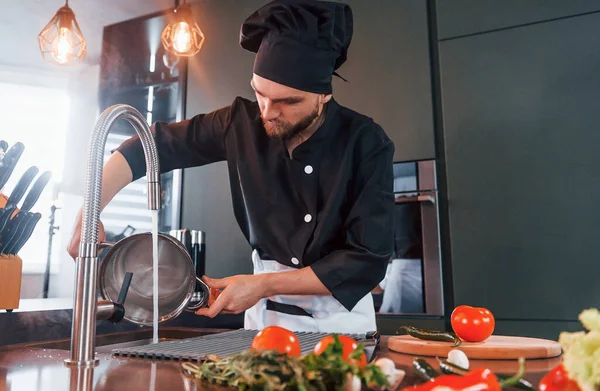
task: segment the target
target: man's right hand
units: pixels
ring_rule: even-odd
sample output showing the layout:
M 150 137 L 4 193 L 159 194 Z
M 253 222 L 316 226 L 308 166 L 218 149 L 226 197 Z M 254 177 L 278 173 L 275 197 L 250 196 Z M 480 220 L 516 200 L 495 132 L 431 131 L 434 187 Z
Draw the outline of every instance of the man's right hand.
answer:
M 82 211 L 80 210 L 75 222 L 73 229 L 71 238 L 67 249 L 69 254 L 74 260 L 78 257 L 79 253 L 79 247 L 81 239 L 82 221 Z M 99 223 L 98 230 L 98 239 L 99 243 L 106 242 L 106 236 L 103 225 L 100 221 Z

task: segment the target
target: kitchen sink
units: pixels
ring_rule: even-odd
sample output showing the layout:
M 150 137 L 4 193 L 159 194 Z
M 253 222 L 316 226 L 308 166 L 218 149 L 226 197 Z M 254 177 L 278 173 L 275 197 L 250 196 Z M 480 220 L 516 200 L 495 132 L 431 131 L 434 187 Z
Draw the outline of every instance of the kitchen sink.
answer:
M 96 336 L 96 352 L 101 353 L 111 353 L 112 349 L 145 345 L 152 342 L 153 329 L 144 329 L 140 330 L 104 334 L 100 334 Z M 159 341 L 176 340 L 195 337 L 227 331 L 232 329 L 190 328 L 178 327 L 159 327 Z M 23 344 L 11 345 L 0 347 L 0 351 L 5 350 L 40 348 L 47 349 L 66 350 L 70 350 L 70 339 L 36 342 Z

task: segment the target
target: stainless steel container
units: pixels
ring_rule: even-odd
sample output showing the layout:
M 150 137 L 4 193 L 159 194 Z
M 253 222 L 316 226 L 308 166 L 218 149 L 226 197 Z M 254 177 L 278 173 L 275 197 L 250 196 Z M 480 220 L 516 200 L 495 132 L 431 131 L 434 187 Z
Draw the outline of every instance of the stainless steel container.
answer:
M 172 230 L 170 231 L 170 235 L 177 239 L 190 254 L 191 254 L 192 250 L 192 231 L 188 229 L 181 229 L 177 230 Z
M 191 230 L 191 245 L 192 249 L 191 254 L 193 261 L 195 269 L 196 276 L 200 278 L 205 275 L 206 261 L 206 251 L 205 234 L 203 231 Z M 202 292 L 202 287 L 200 283 L 196 283 L 196 292 Z
M 101 263 L 99 273 L 99 282 L 102 295 L 105 299 L 116 300 L 126 273 L 131 272 L 133 276 L 126 301 L 124 305 L 125 311 L 124 319 L 137 324 L 151 326 L 153 321 L 152 234 L 148 232 L 135 234 L 125 238 L 116 243 L 104 243 L 100 247 L 111 247 Z M 158 287 L 159 323 L 163 322 L 178 316 L 185 310 L 194 311 L 208 304 L 209 292 L 209 287 L 196 276 L 194 264 L 187 249 L 177 240 L 168 235 L 158 234 Z

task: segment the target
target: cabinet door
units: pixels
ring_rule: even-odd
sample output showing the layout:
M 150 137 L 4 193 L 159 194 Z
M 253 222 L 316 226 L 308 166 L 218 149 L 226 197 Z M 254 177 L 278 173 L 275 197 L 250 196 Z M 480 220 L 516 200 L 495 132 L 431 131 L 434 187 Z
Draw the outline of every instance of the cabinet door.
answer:
M 600 10 L 600 3 L 596 0 L 504 0 L 437 0 L 438 35 L 441 40 L 459 36 L 479 33 L 487 31 L 512 27 L 520 25 L 529 24 L 558 18 L 562 18 Z
M 582 16 L 448 41 L 440 43 L 442 99 L 450 217 L 450 228 L 455 304 L 469 303 L 488 306 L 500 317 L 518 319 L 575 319 L 581 309 L 600 306 L 600 285 L 598 281 L 600 245 L 600 140 L 598 103 L 600 99 L 600 14 Z
M 427 19 L 427 5 L 425 1 L 377 0 L 375 7 L 372 2 L 361 0 L 349 0 L 344 2 L 352 6 L 354 18 L 354 34 L 349 50 L 347 62 L 340 68 L 339 73 L 350 82 L 346 83 L 334 77 L 334 96 L 339 103 L 372 118 L 381 125 L 395 144 L 396 151 L 394 159 L 397 162 L 435 158 L 434 144 Z

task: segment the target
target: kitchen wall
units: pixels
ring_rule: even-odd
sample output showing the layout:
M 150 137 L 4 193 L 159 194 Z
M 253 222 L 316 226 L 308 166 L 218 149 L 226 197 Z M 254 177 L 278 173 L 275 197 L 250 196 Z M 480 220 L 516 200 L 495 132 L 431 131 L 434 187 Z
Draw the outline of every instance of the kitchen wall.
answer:
M 257 0 L 240 2 L 233 0 L 221 0 L 195 3 L 193 7 L 195 17 L 207 38 L 201 52 L 190 60 L 188 67 L 188 83 L 186 113 L 188 118 L 198 113 L 204 113 L 231 104 L 237 95 L 252 99 L 253 93 L 249 84 L 252 74 L 253 55 L 242 49 L 238 43 L 240 26 L 244 19 L 265 1 Z M 236 274 L 252 273 L 251 251 L 234 218 L 231 199 L 227 167 L 225 162 L 219 162 L 206 166 L 183 170 L 182 227 L 206 231 L 207 250 L 206 255 L 206 275 L 218 278 Z

